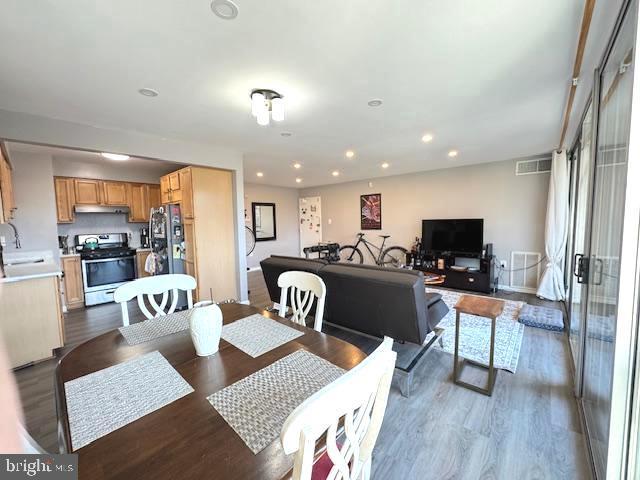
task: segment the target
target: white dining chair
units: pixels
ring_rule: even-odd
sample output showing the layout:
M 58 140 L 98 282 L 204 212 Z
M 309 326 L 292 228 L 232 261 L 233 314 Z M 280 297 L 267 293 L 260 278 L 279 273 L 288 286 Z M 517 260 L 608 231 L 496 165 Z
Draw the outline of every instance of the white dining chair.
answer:
M 369 480 L 372 454 L 382 423 L 386 407 L 397 354 L 391 350 L 393 339 L 385 337 L 384 341 L 372 354 L 351 370 L 310 397 L 297 407 L 288 417 L 281 431 L 281 441 L 285 454 L 295 454 L 292 480 L 306 480 L 320 478 L 331 480 Z M 326 451 L 316 460 L 316 442 L 326 434 Z M 341 419 L 344 423 L 341 429 Z
M 187 296 L 188 308 L 193 308 L 193 291 L 196 287 L 196 281 L 194 277 L 183 274 L 168 274 L 141 278 L 125 284 L 117 288 L 114 293 L 114 301 L 120 304 L 122 313 L 123 326 L 129 326 L 128 307 L 126 303 L 137 296 L 138 306 L 147 319 L 155 318 L 173 313 L 177 305 L 179 290 L 186 291 Z M 155 295 L 163 295 L 160 304 L 156 300 Z M 155 312 L 150 311 L 145 303 L 145 296 L 147 302 Z M 170 291 L 172 300 L 167 309 L 167 304 L 169 303 Z
M 43 454 L 47 453 L 35 440 L 28 432 L 24 426 L 19 421 L 18 428 L 23 449 L 23 453 L 30 454 Z
M 289 319 L 294 322 L 302 325 L 306 325 L 305 320 L 313 305 L 314 300 L 317 299 L 315 313 L 314 330 L 321 332 L 326 292 L 326 287 L 322 279 L 318 276 L 311 273 L 299 271 L 288 271 L 281 274 L 278 278 L 278 285 L 281 289 L 281 294 L 279 308 L 279 316 L 285 318 L 288 310 L 287 301 L 287 297 L 289 296 L 292 315 Z

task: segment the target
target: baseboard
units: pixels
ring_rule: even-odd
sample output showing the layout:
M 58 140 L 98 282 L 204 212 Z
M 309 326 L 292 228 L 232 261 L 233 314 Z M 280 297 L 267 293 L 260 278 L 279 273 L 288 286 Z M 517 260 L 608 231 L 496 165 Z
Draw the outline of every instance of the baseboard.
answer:
M 247 272 L 261 271 L 261 267 L 259 266 L 255 267 L 249 268 L 248 267 Z
M 243 300 L 239 302 L 238 303 L 246 305 L 250 305 L 250 301 L 248 300 Z
M 523 293 L 535 294 L 537 293 L 537 289 L 536 288 L 528 287 L 517 287 L 506 285 L 499 284 L 498 287 L 499 290 L 503 290 L 516 292 Z

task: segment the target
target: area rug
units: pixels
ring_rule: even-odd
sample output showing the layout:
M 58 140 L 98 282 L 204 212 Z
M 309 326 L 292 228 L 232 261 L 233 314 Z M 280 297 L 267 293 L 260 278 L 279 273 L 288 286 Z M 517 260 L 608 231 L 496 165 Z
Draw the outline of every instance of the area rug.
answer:
M 519 310 L 526 304 L 522 302 L 504 300 L 505 304 L 503 314 L 497 318 L 494 358 L 494 367 L 515 373 L 517 368 L 524 330 L 524 325 L 518 322 Z M 489 358 L 491 327 L 491 320 L 462 313 L 460 321 L 461 329 L 459 340 L 459 356 L 488 366 Z M 454 354 L 455 330 L 455 319 L 456 313 L 453 307 L 464 293 L 428 287 L 424 290 L 441 294 L 443 300 L 449 308 L 449 312 L 440 322 L 438 326 L 444 330 L 442 337 L 443 348 L 438 341 L 433 346 L 450 354 Z M 426 338 L 425 343 L 430 341 L 435 334 L 431 332 Z

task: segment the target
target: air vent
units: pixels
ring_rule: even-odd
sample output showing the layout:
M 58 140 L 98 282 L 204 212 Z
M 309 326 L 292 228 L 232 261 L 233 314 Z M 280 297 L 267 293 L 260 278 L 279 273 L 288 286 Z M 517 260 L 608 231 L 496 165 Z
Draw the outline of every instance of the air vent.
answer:
M 535 252 L 513 251 L 511 255 L 510 275 L 509 282 L 511 287 L 523 289 L 536 289 L 539 281 L 541 268 L 541 253 Z
M 516 164 L 516 175 L 526 175 L 546 173 L 551 171 L 551 158 L 544 158 L 542 159 L 526 160 L 518 161 Z

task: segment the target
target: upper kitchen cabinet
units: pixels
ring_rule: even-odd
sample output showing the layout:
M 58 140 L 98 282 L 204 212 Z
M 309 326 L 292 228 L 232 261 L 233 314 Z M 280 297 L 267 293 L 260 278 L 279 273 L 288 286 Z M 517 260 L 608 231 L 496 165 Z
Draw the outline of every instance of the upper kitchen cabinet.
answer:
M 149 206 L 154 209 L 158 208 L 162 205 L 161 196 L 161 189 L 159 185 L 149 184 L 148 187 Z
M 54 180 L 54 184 L 56 201 L 57 223 L 74 223 L 74 212 L 73 208 L 75 204 L 74 182 L 72 178 L 56 177 Z
M 103 181 L 103 204 L 110 206 L 119 206 L 128 204 L 127 199 L 127 185 L 125 182 L 109 181 Z
M 0 223 L 5 223 L 10 221 L 13 217 L 16 207 L 14 202 L 12 178 L 12 168 L 4 154 L 4 150 L 0 147 Z
M 166 175 L 161 178 L 160 189 L 161 187 L 161 199 L 163 204 L 176 203 L 180 203 L 183 197 L 181 180 L 183 179 L 180 174 L 181 170 Z
M 193 197 L 192 174 L 191 168 L 186 168 L 179 171 L 180 177 L 181 193 L 180 197 L 181 211 L 184 218 L 193 219 L 194 217 Z
M 79 179 L 74 179 L 75 200 L 75 204 L 82 205 L 98 205 L 102 204 L 102 183 L 100 180 L 86 179 Z
M 129 205 L 130 209 L 129 214 L 129 222 L 145 222 L 149 220 L 149 190 L 147 185 L 143 184 L 128 184 L 128 189 Z

